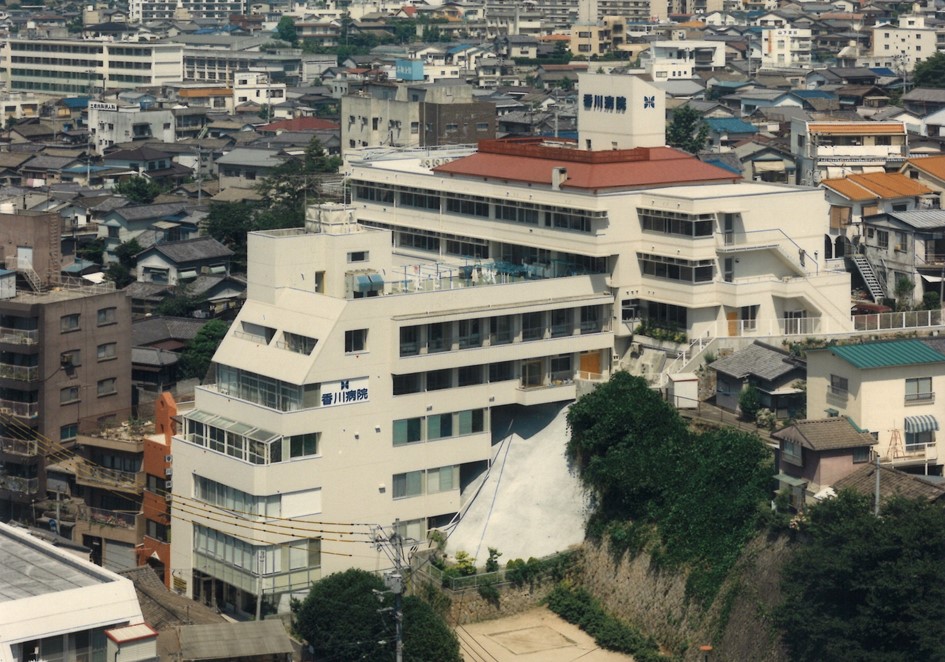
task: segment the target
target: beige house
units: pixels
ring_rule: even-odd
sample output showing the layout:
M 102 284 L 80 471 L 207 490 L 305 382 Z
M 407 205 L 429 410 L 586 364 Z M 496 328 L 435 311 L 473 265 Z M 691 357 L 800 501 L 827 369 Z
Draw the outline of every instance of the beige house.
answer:
M 932 338 L 899 340 L 830 347 L 808 352 L 808 413 L 847 416 L 858 427 L 871 433 L 878 443 L 875 449 L 885 464 L 929 474 L 941 474 L 942 468 L 938 419 L 943 415 L 941 401 L 936 402 L 935 391 L 945 392 L 945 342 Z

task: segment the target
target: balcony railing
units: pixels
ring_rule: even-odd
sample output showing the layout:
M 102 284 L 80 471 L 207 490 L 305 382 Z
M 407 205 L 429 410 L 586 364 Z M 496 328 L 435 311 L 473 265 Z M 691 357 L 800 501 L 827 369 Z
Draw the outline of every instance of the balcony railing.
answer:
M 38 343 L 38 330 L 30 330 L 7 327 L 0 327 L 0 343 L 17 344 L 31 345 Z
M 0 474 L 0 490 L 6 490 L 12 492 L 32 494 L 38 492 L 39 488 L 39 478 L 25 478 Z
M 917 328 L 937 326 L 942 325 L 942 310 L 931 310 L 927 311 L 909 311 L 853 315 L 854 328 L 858 331 L 867 331 L 893 329 Z
M 10 400 L 0 399 L 0 410 L 21 418 L 37 418 L 39 409 L 37 403 L 32 403 Z
M 90 507 L 83 507 L 79 509 L 78 519 L 96 525 L 135 530 L 137 513 L 110 510 Z
M 114 487 L 132 488 L 136 489 L 141 486 L 141 482 L 138 478 L 138 473 L 105 468 L 87 464 L 88 463 L 79 463 L 77 467 L 76 479 L 80 481 L 93 482 Z
M 0 363 L 0 378 L 31 382 L 39 380 L 39 370 L 38 366 L 24 366 Z
M 37 455 L 39 451 L 37 440 L 26 440 L 0 436 L 0 452 L 10 453 L 27 456 L 33 456 Z

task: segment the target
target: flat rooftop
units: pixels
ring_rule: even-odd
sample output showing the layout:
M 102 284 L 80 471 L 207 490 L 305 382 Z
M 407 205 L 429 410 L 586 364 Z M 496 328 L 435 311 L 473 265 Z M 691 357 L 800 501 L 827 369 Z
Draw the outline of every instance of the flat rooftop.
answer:
M 77 588 L 99 585 L 115 581 L 110 575 L 96 572 L 92 567 L 84 567 L 79 559 L 74 560 L 66 553 L 60 553 L 12 527 L 0 525 L 0 603 L 65 591 Z

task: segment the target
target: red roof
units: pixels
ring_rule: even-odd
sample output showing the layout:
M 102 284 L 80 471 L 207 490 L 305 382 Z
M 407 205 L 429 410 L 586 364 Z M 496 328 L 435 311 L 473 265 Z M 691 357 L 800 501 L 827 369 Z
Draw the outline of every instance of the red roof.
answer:
M 267 132 L 289 131 L 290 132 L 301 131 L 328 130 L 340 128 L 338 123 L 333 121 L 314 117 L 298 117 L 300 118 L 282 120 L 270 123 L 258 128 L 258 131 Z
M 637 188 L 702 183 L 732 183 L 742 179 L 730 171 L 705 163 L 686 153 L 669 147 L 638 148 L 627 150 L 590 151 L 544 145 L 540 139 L 480 141 L 477 153 L 434 168 L 436 173 L 454 176 L 480 177 L 489 179 L 551 185 L 553 168 L 565 168 L 568 172 L 562 188 L 589 189 Z
M 402 12 L 408 16 L 414 16 L 417 11 L 416 7 L 411 5 L 404 5 L 401 9 Z

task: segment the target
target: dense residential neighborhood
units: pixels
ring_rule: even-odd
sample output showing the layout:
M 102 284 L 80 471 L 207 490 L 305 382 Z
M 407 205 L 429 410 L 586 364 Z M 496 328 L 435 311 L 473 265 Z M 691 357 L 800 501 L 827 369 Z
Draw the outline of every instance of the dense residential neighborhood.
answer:
M 650 660 L 752 660 L 940 659 L 945 569 L 945 437 L 939 435 L 945 392 L 945 9 L 940 2 L 753 0 L 530 0 L 262 3 L 144 0 L 89 3 L 32 0 L 0 10 L 0 660 L 508 660 L 562 646 L 592 661 L 595 649 Z

